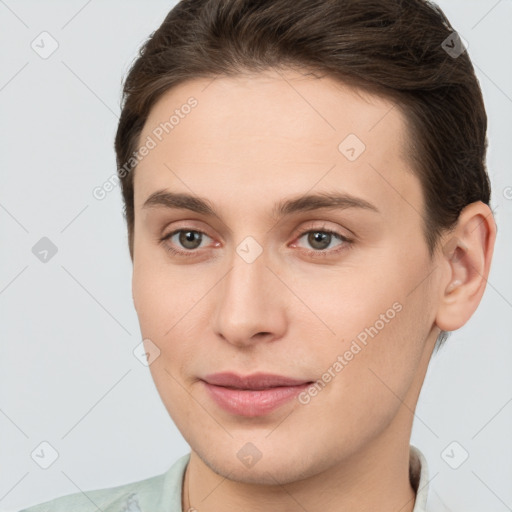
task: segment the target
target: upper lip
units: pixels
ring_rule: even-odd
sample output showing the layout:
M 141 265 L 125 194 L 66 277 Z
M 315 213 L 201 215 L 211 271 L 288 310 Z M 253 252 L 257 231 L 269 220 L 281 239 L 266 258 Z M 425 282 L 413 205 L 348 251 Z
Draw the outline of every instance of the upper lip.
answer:
M 243 376 L 230 372 L 223 372 L 208 375 L 201 379 L 211 384 L 226 387 L 231 387 L 241 389 L 252 389 L 256 390 L 284 386 L 294 386 L 312 382 L 307 380 L 291 378 L 279 375 L 266 373 L 257 373 L 250 375 Z

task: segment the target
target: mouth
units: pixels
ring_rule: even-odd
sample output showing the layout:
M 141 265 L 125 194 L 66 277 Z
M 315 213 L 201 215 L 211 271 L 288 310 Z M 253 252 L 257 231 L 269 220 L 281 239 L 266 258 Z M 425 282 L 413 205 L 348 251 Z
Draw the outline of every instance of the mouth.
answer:
M 266 374 L 260 373 L 246 376 L 242 376 L 229 372 L 207 375 L 202 381 L 210 398 L 215 404 L 231 414 L 248 417 L 254 417 L 268 414 L 291 400 L 315 381 L 297 379 L 273 374 Z
M 253 390 L 262 390 L 271 388 L 296 386 L 311 383 L 312 381 L 273 374 L 265 373 L 257 373 L 244 376 L 231 372 L 222 372 L 208 375 L 202 379 L 210 384 L 234 389 Z

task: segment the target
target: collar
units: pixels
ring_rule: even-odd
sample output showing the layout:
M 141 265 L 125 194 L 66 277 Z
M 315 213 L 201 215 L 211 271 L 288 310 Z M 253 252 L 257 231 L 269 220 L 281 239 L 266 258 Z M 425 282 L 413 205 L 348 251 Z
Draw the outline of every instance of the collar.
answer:
M 409 466 L 409 476 L 411 484 L 416 493 L 415 506 L 414 504 L 413 512 L 427 512 L 427 500 L 429 488 L 429 478 L 427 461 L 423 454 L 417 447 L 410 445 Z

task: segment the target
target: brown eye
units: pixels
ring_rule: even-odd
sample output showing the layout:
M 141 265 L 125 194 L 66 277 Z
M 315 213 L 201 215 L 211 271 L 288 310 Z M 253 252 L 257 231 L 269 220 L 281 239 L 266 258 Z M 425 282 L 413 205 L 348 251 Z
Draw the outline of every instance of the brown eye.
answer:
M 337 232 L 326 229 L 318 229 L 314 230 L 309 230 L 302 233 L 298 238 L 298 240 L 305 238 L 308 246 L 313 249 L 308 252 L 312 253 L 316 252 L 320 254 L 324 253 L 327 254 L 332 253 L 342 248 L 350 242 L 347 238 Z M 330 245 L 335 241 L 339 243 L 335 245 Z
M 188 256 L 194 256 L 200 252 L 202 242 L 205 241 L 204 238 L 212 240 L 210 237 L 201 231 L 183 228 L 184 229 L 178 229 L 166 235 L 162 238 L 160 240 L 166 250 L 175 255 Z
M 191 250 L 196 249 L 200 246 L 202 239 L 202 233 L 197 231 L 187 230 L 182 230 L 175 233 L 180 233 L 178 238 L 180 245 L 186 249 Z
M 308 235 L 307 240 L 310 245 L 315 249 L 319 250 L 323 250 L 329 247 L 332 238 L 332 234 L 327 232 L 321 231 L 311 231 Z

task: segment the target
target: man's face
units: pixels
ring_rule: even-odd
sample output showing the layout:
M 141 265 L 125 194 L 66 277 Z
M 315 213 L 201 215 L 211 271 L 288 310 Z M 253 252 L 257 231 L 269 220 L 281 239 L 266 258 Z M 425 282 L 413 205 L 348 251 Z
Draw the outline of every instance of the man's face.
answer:
M 437 276 L 435 261 L 430 260 L 422 229 L 423 199 L 419 179 L 412 173 L 405 150 L 406 132 L 401 112 L 385 99 L 359 92 L 330 78 L 315 79 L 291 72 L 188 81 L 167 92 L 153 108 L 140 137 L 141 146 L 151 138 L 155 143 L 137 167 L 134 182 L 135 209 L 133 298 L 149 353 L 161 352 L 149 367 L 165 406 L 189 445 L 211 469 L 241 481 L 276 483 L 297 480 L 324 470 L 366 448 L 376 439 L 407 443 L 413 411 L 436 336 L 435 317 Z M 215 401 L 202 379 L 217 372 L 233 372 L 243 376 L 262 372 L 276 374 L 318 384 L 301 388 L 301 394 L 269 408 L 250 405 L 228 410 Z M 155 204 L 143 207 L 150 195 L 160 191 L 191 195 L 206 200 L 216 214 Z M 346 200 L 331 208 L 278 210 L 279 206 L 311 195 L 344 195 Z M 183 107 L 191 96 L 198 102 L 191 108 Z M 173 114 L 172 126 L 161 127 Z M 248 455 L 258 462 L 246 465 Z

